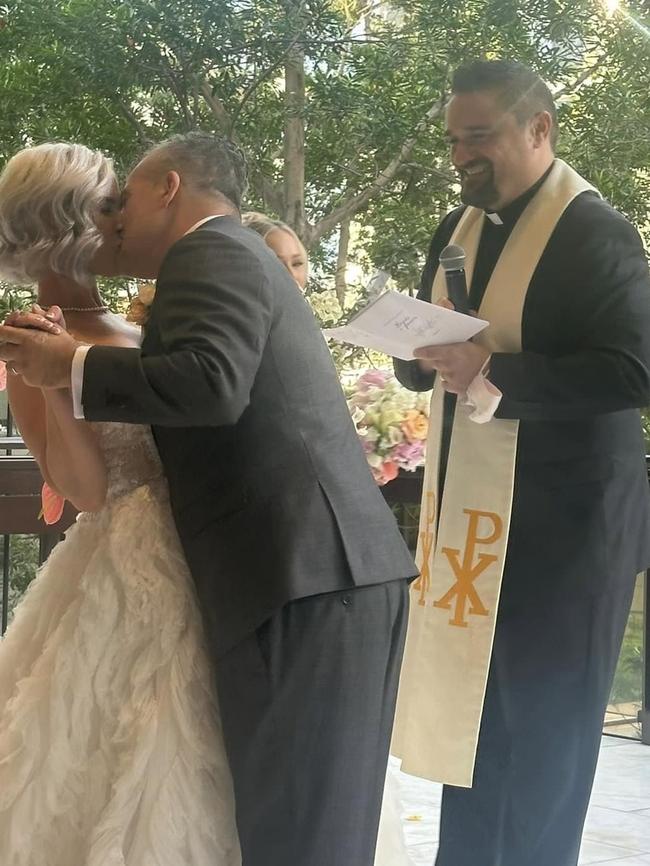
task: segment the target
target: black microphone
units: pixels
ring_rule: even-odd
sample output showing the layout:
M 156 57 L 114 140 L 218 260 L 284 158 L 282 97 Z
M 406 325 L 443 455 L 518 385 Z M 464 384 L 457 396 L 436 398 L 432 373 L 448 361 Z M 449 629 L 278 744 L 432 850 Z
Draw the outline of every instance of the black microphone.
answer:
M 451 244 L 445 247 L 440 254 L 439 261 L 445 273 L 448 298 L 454 305 L 455 311 L 469 315 L 470 309 L 466 279 L 464 267 L 465 259 L 465 251 L 461 246 Z

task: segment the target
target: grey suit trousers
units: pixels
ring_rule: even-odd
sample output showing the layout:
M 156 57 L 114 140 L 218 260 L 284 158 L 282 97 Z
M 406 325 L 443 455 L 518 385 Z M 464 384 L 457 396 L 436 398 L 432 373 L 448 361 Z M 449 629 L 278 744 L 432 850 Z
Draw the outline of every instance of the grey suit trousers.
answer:
M 227 751 L 233 775 L 243 866 L 373 866 L 374 855 L 408 613 L 408 580 L 397 581 L 310 597 L 290 603 L 222 658 L 217 669 L 218 692 Z

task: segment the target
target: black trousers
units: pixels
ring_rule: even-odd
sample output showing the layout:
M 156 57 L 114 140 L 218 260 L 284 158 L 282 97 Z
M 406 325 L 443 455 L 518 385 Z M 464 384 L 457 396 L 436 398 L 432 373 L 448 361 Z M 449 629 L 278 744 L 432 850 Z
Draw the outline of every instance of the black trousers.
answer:
M 217 671 L 218 691 L 226 746 L 233 776 L 243 866 L 369 866 L 373 864 L 408 612 L 408 581 L 398 581 L 301 599 L 288 605 L 220 660 Z
M 635 580 L 631 578 L 612 592 L 599 596 L 534 604 L 504 613 L 498 620 L 472 790 L 446 786 L 443 791 L 439 851 L 435 866 L 577 866 L 581 837 L 598 757 L 604 716 L 632 598 Z

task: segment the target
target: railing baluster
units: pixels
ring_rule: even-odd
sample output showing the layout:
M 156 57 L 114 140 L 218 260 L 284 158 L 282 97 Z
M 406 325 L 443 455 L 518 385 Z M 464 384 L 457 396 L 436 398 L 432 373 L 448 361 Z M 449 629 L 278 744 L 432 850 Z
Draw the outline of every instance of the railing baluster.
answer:
M 9 593 L 10 561 L 11 535 L 3 535 L 3 562 L 2 597 L 2 615 L 1 630 L 0 634 L 4 635 L 7 627 L 8 619 Z
M 38 565 L 41 566 L 49 556 L 52 551 L 62 538 L 61 535 L 54 533 L 44 533 L 39 536 L 39 550 Z

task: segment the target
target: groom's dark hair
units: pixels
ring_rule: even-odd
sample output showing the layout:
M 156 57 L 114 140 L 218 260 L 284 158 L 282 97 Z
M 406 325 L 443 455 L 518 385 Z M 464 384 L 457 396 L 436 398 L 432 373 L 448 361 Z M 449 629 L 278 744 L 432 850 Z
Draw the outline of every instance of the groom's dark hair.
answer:
M 455 71 L 452 77 L 451 90 L 452 94 L 491 90 L 498 93 L 500 103 L 503 109 L 514 114 L 521 125 L 542 111 L 548 111 L 552 120 L 552 127 L 550 137 L 551 146 L 555 148 L 558 132 L 556 107 L 551 92 L 546 84 L 536 72 L 520 62 L 505 60 L 476 60 L 462 66 Z
M 247 164 L 243 150 L 228 138 L 201 131 L 193 131 L 188 133 L 175 135 L 154 146 L 144 155 L 148 157 L 154 155 L 164 171 L 175 170 L 182 176 L 183 182 L 189 184 L 198 192 L 219 195 L 226 198 L 239 210 L 247 188 Z

